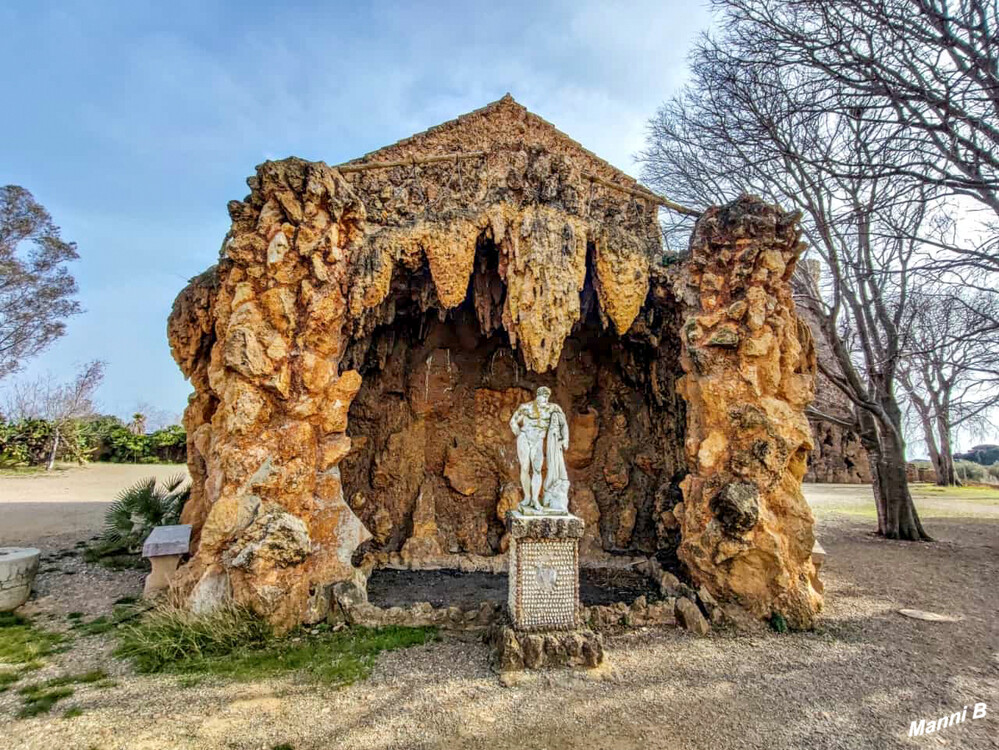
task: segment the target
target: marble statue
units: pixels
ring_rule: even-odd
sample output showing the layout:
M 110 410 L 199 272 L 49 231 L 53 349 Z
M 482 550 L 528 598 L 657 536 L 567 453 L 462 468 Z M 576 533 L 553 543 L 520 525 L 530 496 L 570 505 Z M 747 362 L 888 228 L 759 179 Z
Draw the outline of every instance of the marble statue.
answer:
M 567 420 L 561 407 L 549 401 L 551 393 L 549 388 L 542 386 L 537 389 L 535 400 L 521 405 L 515 411 L 510 421 L 510 427 L 517 439 L 518 460 L 520 464 L 523 498 L 517 510 L 526 515 L 568 514 L 568 499 L 569 483 L 563 453 L 569 446 L 569 433 Z

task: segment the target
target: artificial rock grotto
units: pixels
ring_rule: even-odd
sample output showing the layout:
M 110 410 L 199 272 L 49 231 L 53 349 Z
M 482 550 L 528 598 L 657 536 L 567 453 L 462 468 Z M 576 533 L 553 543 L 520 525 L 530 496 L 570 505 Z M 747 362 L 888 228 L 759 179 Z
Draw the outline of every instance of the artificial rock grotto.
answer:
M 801 248 L 795 216 L 749 196 L 699 217 L 687 257 L 666 260 L 657 233 L 660 199 L 506 96 L 496 103 L 338 167 L 291 158 L 258 166 L 246 199 L 228 204 L 232 222 L 217 263 L 179 294 L 167 327 L 174 357 L 195 388 L 185 414 L 193 489 L 182 520 L 195 528 L 195 552 L 174 583 L 174 594 L 199 611 L 232 598 L 283 628 L 323 618 L 343 585 L 363 593 L 365 575 L 378 566 L 502 571 L 507 545 L 502 517 L 520 500 L 516 450 L 507 424 L 513 409 L 546 384 L 570 420 L 570 510 L 586 522 L 581 561 L 588 566 L 653 556 L 694 585 L 763 619 L 778 611 L 795 627 L 810 627 L 822 603 L 811 559 L 813 519 L 800 489 L 812 440 L 804 409 L 814 394 L 814 352 L 808 328 L 796 316 L 788 282 Z

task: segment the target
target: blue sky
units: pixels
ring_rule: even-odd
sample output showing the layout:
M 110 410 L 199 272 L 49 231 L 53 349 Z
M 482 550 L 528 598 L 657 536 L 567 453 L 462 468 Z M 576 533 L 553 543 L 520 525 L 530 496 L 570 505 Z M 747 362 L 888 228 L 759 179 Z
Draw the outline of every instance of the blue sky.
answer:
M 698 32 L 707 29 L 709 13 L 703 4 L 672 1 L 614 3 L 608 0 L 516 3 L 378 3 L 56 2 L 8 0 L 0 6 L 0 102 L 0 184 L 21 184 L 47 207 L 66 238 L 78 242 L 81 259 L 73 267 L 86 313 L 71 320 L 67 335 L 29 365 L 22 378 L 48 373 L 67 380 L 79 363 L 96 358 L 107 362 L 107 377 L 98 398 L 103 411 L 127 415 L 141 403 L 179 415 L 191 390 L 169 355 L 164 325 L 173 299 L 189 278 L 213 263 L 228 225 L 226 201 L 246 196 L 245 180 L 260 161 L 294 155 L 336 164 L 502 97 L 505 91 L 617 166 L 636 174 L 632 155 L 642 146 L 646 119 L 684 81 L 686 56 Z

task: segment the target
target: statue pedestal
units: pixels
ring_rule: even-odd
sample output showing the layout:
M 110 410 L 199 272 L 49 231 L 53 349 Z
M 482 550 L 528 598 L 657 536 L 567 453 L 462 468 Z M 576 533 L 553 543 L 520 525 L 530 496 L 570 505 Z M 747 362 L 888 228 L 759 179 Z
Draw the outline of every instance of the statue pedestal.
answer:
M 578 545 L 584 529 L 583 520 L 570 514 L 558 515 L 530 516 L 511 510 L 506 517 L 506 526 L 510 537 L 508 606 L 510 622 L 498 624 L 489 635 L 495 651 L 495 662 L 500 671 L 551 666 L 598 666 L 603 660 L 602 638 L 597 634 L 579 627 L 579 572 Z
M 529 516 L 512 510 L 505 518 L 510 540 L 508 608 L 514 629 L 525 631 L 574 630 L 578 625 L 579 589 L 578 545 L 583 533 L 584 525 L 581 519 L 572 515 Z

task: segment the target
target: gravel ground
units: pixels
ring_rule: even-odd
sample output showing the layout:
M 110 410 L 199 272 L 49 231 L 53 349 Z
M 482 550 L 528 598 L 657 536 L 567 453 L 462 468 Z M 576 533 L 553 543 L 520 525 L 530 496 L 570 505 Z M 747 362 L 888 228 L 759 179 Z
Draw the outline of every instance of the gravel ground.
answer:
M 165 748 L 270 748 L 285 742 L 296 748 L 589 748 L 868 748 L 921 747 L 999 748 L 999 589 L 999 522 L 991 518 L 924 518 L 937 543 L 917 544 L 878 541 L 869 534 L 871 522 L 837 512 L 825 515 L 818 501 L 819 535 L 829 555 L 824 572 L 827 607 L 821 628 L 811 634 L 717 633 L 702 639 L 677 630 L 639 630 L 609 639 L 609 665 L 590 675 L 561 671 L 528 676 L 506 688 L 489 669 L 487 650 L 473 638 L 446 637 L 443 642 L 382 655 L 369 681 L 340 690 L 319 688 L 294 677 L 249 683 L 209 680 L 188 688 L 177 678 L 137 676 L 109 656 L 110 641 L 106 636 L 77 637 L 73 650 L 55 657 L 36 679 L 102 666 L 117 677 L 116 688 L 79 687 L 48 716 L 16 721 L 17 695 L 0 693 L 0 747 L 71 750 Z M 55 563 L 61 568 L 87 567 L 71 576 L 51 571 L 40 576 L 39 597 L 25 609 L 48 627 L 64 626 L 67 611 L 107 612 L 115 598 L 140 591 L 142 574 L 101 572 L 69 556 Z M 905 737 L 911 720 L 935 718 L 976 702 L 989 703 L 988 717 L 952 727 L 917 740 Z M 906 619 L 895 612 L 904 606 L 961 616 L 958 623 L 935 623 Z M 63 720 L 60 713 L 71 706 L 83 709 L 81 716 Z

